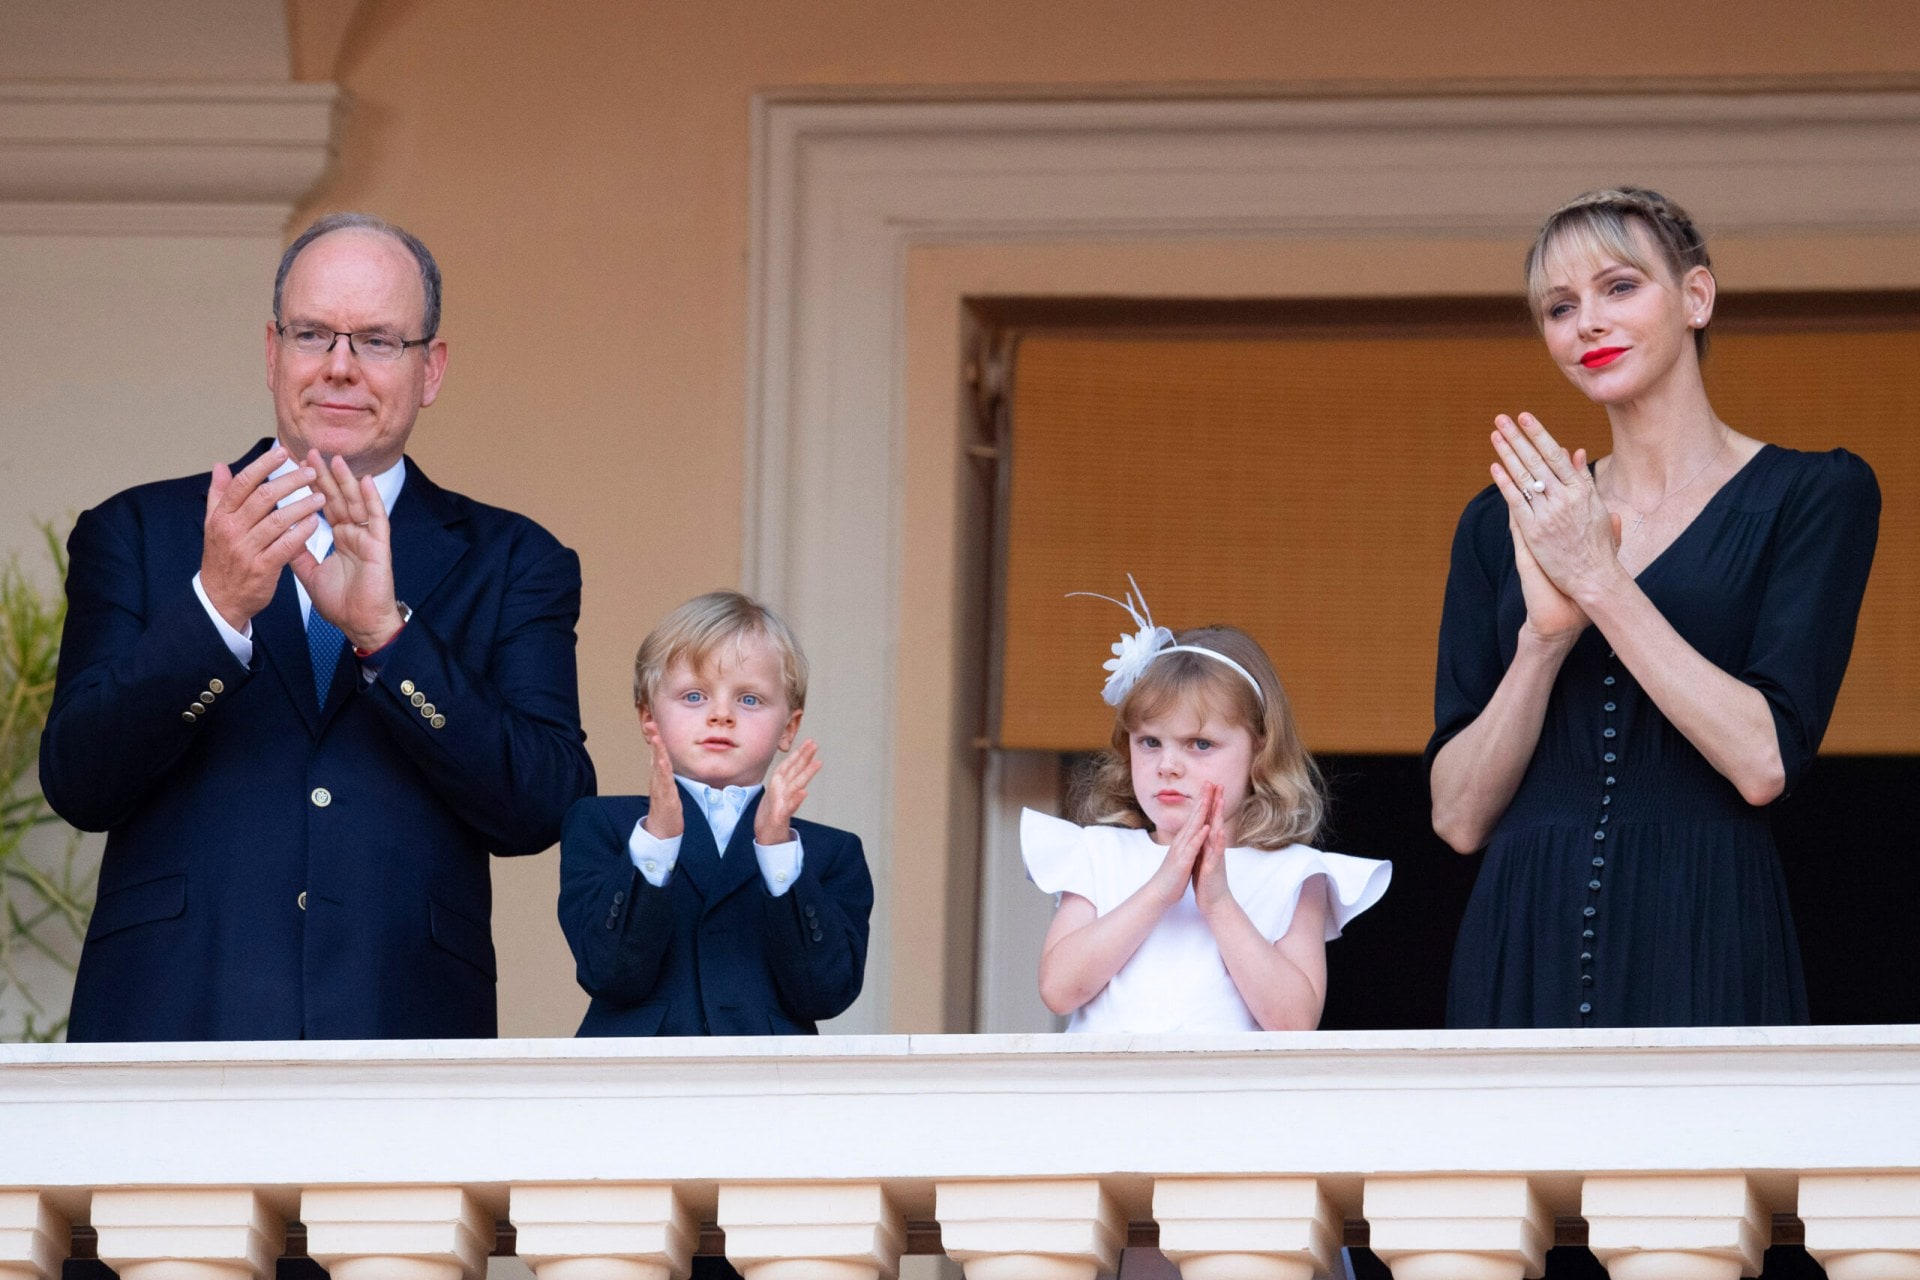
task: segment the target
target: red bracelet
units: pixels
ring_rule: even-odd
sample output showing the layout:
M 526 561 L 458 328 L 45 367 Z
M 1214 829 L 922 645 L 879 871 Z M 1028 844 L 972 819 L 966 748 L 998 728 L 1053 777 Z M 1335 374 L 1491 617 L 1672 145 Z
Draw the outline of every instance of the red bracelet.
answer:
M 403 622 L 400 628 L 385 642 L 376 649 L 364 649 L 354 646 L 354 652 L 356 659 L 364 662 L 392 647 L 407 624 Z
M 354 645 L 354 651 L 357 660 L 364 662 L 391 647 L 397 640 L 411 619 L 413 610 L 403 602 L 395 601 L 401 617 L 401 625 L 389 639 L 375 649 L 364 649 Z

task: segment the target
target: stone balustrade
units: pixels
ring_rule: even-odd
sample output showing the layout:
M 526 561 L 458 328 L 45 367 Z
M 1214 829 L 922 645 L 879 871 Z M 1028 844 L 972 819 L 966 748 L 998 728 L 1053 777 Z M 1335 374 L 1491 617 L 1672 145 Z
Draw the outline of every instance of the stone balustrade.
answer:
M 1833 1280 L 1920 1280 L 1920 1027 L 1494 1033 L 1432 1032 L 1284 1034 L 1200 1038 L 938 1036 L 686 1041 L 539 1041 L 0 1047 L 0 1280 L 55 1280 L 76 1238 L 127 1280 L 267 1280 L 290 1240 L 339 1280 L 478 1280 L 493 1253 L 511 1251 L 540 1280 L 681 1280 L 695 1251 L 721 1247 L 748 1280 L 889 1280 L 943 1252 L 972 1280 L 1087 1280 L 1110 1271 L 1128 1241 L 1155 1240 L 1188 1280 L 1304 1280 L 1335 1268 L 1342 1240 L 1364 1237 L 1400 1280 L 1515 1280 L 1539 1274 L 1545 1250 L 1572 1227 L 1617 1280 L 1729 1280 L 1754 1273 L 1778 1222 L 1795 1220 Z

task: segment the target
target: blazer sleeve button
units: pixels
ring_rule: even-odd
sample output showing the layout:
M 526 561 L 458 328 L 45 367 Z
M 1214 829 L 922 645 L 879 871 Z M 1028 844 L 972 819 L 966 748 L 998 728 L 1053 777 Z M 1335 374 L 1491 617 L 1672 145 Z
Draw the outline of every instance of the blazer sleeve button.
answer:
M 429 722 L 432 728 L 437 730 L 443 728 L 447 722 L 446 717 L 442 714 L 435 714 Z
M 408 679 L 402 681 L 399 687 L 400 691 L 403 695 L 412 695 L 415 691 L 416 685 L 412 680 Z
M 210 691 L 216 695 L 224 692 L 225 688 L 224 682 L 220 679 L 216 677 L 209 680 L 207 686 Z

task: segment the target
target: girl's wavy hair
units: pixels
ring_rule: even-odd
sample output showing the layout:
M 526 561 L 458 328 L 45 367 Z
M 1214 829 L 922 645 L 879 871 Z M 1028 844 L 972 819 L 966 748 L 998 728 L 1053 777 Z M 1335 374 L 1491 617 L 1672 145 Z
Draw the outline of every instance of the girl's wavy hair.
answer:
M 1548 257 L 1562 255 L 1591 259 L 1614 258 L 1650 275 L 1664 275 L 1677 283 L 1694 266 L 1713 270 L 1703 235 L 1680 205 L 1655 190 L 1627 186 L 1583 192 L 1546 218 L 1524 261 L 1528 295 L 1536 323 L 1541 321 L 1541 308 L 1547 288 L 1546 274 Z M 1648 230 L 1658 257 L 1658 264 L 1648 260 L 1643 245 L 1631 230 L 1636 221 Z M 1697 355 L 1704 359 L 1708 348 L 1707 325 L 1693 331 Z
M 1166 651 L 1152 661 L 1118 706 L 1111 741 L 1077 782 L 1073 808 L 1080 822 L 1150 829 L 1151 824 L 1133 792 L 1129 736 L 1143 723 L 1182 709 L 1204 718 L 1212 714 L 1248 730 L 1255 738 L 1248 797 L 1230 819 L 1236 844 L 1267 850 L 1312 841 L 1325 821 L 1327 802 L 1323 777 L 1300 739 L 1287 697 L 1272 663 L 1256 641 L 1235 627 L 1210 626 L 1179 632 L 1176 643 L 1212 649 L 1235 660 L 1259 681 L 1262 697 L 1233 668 L 1200 654 Z

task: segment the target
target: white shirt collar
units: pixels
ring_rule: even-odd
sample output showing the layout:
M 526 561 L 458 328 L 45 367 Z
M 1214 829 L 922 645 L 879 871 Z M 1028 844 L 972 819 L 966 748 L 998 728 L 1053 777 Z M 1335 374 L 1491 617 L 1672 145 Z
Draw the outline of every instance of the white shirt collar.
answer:
M 701 806 L 713 833 L 717 849 L 723 854 L 746 808 L 764 788 L 762 784 L 718 788 L 675 774 L 676 779 Z

